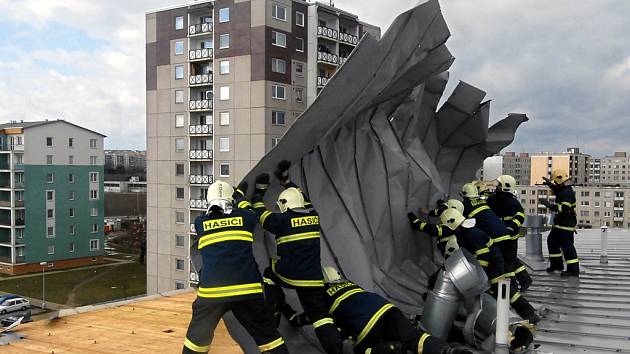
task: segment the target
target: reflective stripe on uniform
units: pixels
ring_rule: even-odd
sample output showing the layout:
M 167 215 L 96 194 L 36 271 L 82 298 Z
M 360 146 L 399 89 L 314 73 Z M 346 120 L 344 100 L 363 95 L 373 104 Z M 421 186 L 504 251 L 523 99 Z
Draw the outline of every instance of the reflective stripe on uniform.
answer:
M 526 270 L 526 269 L 524 265 L 522 265 L 522 266 L 516 269 L 514 273 L 517 274 L 521 272 Z
M 263 283 L 270 285 L 275 285 L 275 284 L 272 279 L 264 277 L 263 278 Z
M 248 201 L 244 201 L 246 200 L 239 202 L 237 207 L 243 209 L 241 208 L 251 207 L 251 203 Z
M 484 267 L 487 267 L 489 264 L 489 262 L 484 260 L 478 260 L 479 264 Z
M 504 272 L 504 277 L 507 278 L 515 277 L 515 272 L 506 272 L 505 274 Z
M 272 265 L 272 269 L 275 275 L 283 282 L 292 286 L 299 287 L 323 287 L 324 285 L 323 279 L 321 280 L 297 280 L 291 279 L 284 277 L 277 272 L 275 268 L 277 263 L 273 262 Z
M 490 280 L 491 285 L 492 284 L 495 284 L 504 279 L 505 277 L 505 275 L 501 275 L 499 276 L 494 278 Z
M 495 238 L 492 239 L 493 243 L 496 243 L 511 239 L 511 237 L 508 233 L 508 235 L 505 235 Z
M 553 228 L 556 228 L 562 230 L 573 232 L 575 232 L 575 228 L 573 227 L 569 227 L 557 225 L 554 225 Z
M 262 345 L 258 346 L 259 350 L 262 352 L 269 351 L 274 349 L 286 343 L 284 341 L 281 337 L 269 343 Z
M 358 336 L 356 340 L 355 345 L 356 346 L 366 337 L 383 314 L 390 309 L 396 307 L 392 304 L 386 304 L 380 308 L 371 318 L 366 325 L 362 330 Z
M 253 207 L 256 208 L 260 208 L 265 207 L 265 204 L 262 202 L 257 202 L 253 204 Z
M 491 247 L 493 244 L 494 243 L 492 239 L 491 239 L 486 243 L 486 247 Z
M 511 298 L 510 301 L 510 303 L 514 303 L 516 301 L 521 297 L 521 293 L 517 291 Z
M 205 346 L 196 345 L 196 344 L 191 341 L 187 338 L 185 338 L 184 345 L 186 347 L 191 350 L 195 352 L 203 353 L 207 353 L 209 350 L 209 345 Z
M 201 249 L 206 246 L 216 243 L 228 241 L 242 241 L 253 242 L 253 235 L 251 232 L 240 230 L 230 230 L 206 235 L 200 238 L 198 244 L 198 249 Z
M 362 289 L 354 289 L 347 292 L 335 299 L 329 310 L 329 313 L 332 314 L 341 303 L 341 302 L 345 300 L 349 297 L 355 294 L 364 292 L 364 290 Z
M 456 242 L 456 236 L 454 235 L 450 236 L 441 238 L 438 239 L 438 243 L 445 243 L 451 240 L 455 240 Z
M 423 333 L 419 340 L 417 349 L 417 353 L 419 354 L 423 354 L 424 344 L 424 342 L 431 336 L 427 333 Z
M 237 296 L 253 294 L 259 293 L 263 293 L 262 283 L 251 283 L 247 284 L 219 287 L 199 287 L 197 295 L 204 298 L 216 298 Z
M 574 264 L 579 262 L 579 259 L 575 258 L 577 259 L 566 260 L 566 263 L 569 264 Z
M 562 257 L 563 253 L 561 252 L 559 253 L 551 253 L 550 252 L 549 257 Z
M 313 326 L 315 329 L 325 325 L 327 324 L 334 325 L 334 322 L 332 318 L 326 317 L 314 322 L 313 325 Z
M 309 232 L 289 235 L 280 237 L 276 239 L 276 244 L 278 245 L 284 243 L 297 241 L 301 240 L 308 239 L 320 238 L 320 232 L 316 231 L 314 232 Z
M 474 216 L 480 212 L 485 210 L 489 210 L 490 208 L 490 207 L 486 205 L 482 205 L 484 206 L 479 207 L 476 209 L 470 212 L 468 216 L 470 218 L 474 217 Z
M 365 352 L 365 354 L 371 354 L 372 350 L 372 348 L 367 348 Z
M 511 221 L 519 227 L 522 225 L 521 221 L 517 219 L 514 219 Z
M 509 238 L 512 240 L 517 240 L 522 236 L 519 234 L 516 235 L 512 236 Z
M 267 217 L 272 214 L 271 212 L 266 210 L 261 215 L 259 219 L 260 224 L 263 225 Z
M 560 205 L 564 205 L 570 208 L 575 207 L 576 207 L 576 203 L 572 203 L 564 201 L 560 203 Z
M 475 256 L 477 256 L 488 253 L 490 252 L 489 248 L 484 248 L 480 249 L 475 252 Z

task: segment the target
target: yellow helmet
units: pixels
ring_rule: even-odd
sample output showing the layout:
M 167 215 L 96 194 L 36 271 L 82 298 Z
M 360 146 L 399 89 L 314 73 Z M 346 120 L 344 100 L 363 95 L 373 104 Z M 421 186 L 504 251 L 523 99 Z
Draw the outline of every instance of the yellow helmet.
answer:
M 552 172 L 552 179 L 555 184 L 561 184 L 569 180 L 569 176 L 567 172 L 561 169 L 557 169 Z
M 464 208 L 464 206 L 462 202 L 456 199 L 450 199 L 446 202 L 446 206 L 447 204 L 448 208 L 452 208 L 457 210 L 461 213 L 463 214 Z
M 478 197 L 479 195 L 479 191 L 478 193 L 477 187 L 474 186 L 473 183 L 467 183 L 463 185 L 462 189 L 462 193 L 461 193 L 463 197 L 470 198 Z
M 456 230 L 465 220 L 465 217 L 457 210 L 453 208 L 449 208 L 442 213 L 440 217 L 441 224 L 447 227 L 452 230 Z
M 481 193 L 489 190 L 489 186 L 487 182 L 480 180 L 476 180 L 478 181 L 474 181 L 473 184 L 477 189 L 479 194 L 481 194 Z
M 335 268 L 330 266 L 322 266 L 322 271 L 324 279 L 324 283 L 329 284 L 341 282 L 343 278 L 339 271 Z
M 497 181 L 500 185 L 501 190 L 505 192 L 513 192 L 515 189 L 516 185 L 516 181 L 514 177 L 509 175 L 502 175 L 497 178 Z
M 218 180 L 213 183 L 209 186 L 207 194 L 206 199 L 208 203 L 208 208 L 211 208 L 213 206 L 217 206 L 224 210 L 231 209 L 233 202 L 233 196 L 234 190 L 232 186 L 228 183 L 223 181 Z
M 292 187 L 286 189 L 279 195 L 277 203 L 278 206 L 283 213 L 290 209 L 304 208 L 305 206 L 304 196 L 299 189 Z

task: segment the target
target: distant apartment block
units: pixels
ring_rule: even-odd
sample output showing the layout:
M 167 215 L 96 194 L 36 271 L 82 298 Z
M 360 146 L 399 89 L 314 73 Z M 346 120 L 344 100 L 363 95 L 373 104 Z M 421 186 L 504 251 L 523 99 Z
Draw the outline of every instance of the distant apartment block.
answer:
M 103 145 L 104 135 L 62 120 L 32 122 L 13 122 L 0 125 L 0 272 L 11 275 L 40 271 L 40 262 L 47 262 L 47 269 L 57 269 L 102 263 L 104 254 L 103 219 L 103 188 L 104 160 Z
M 561 169 L 569 172 L 573 185 L 583 185 L 589 183 L 590 160 L 591 156 L 580 152 L 579 148 L 568 148 L 566 153 L 537 153 L 531 155 L 531 161 L 530 184 L 534 185 L 543 183 L 543 177 L 550 178 L 553 171 L 557 169 Z
M 380 29 L 359 21 L 356 15 L 322 3 L 310 3 L 299 0 L 202 0 L 146 12 L 147 183 L 147 289 L 152 293 L 187 287 L 190 280 L 188 251 L 195 218 L 206 210 L 207 187 L 217 178 L 235 184 L 269 151 L 277 144 L 287 129 L 315 98 L 346 60 L 366 32 L 380 36 Z
M 111 170 L 121 169 L 129 172 L 138 171 L 146 171 L 146 151 L 132 150 L 105 150 L 105 168 Z
M 613 156 L 609 156 L 601 158 L 594 158 L 590 160 L 589 182 L 595 185 L 622 186 L 620 187 L 630 186 L 630 157 L 628 157 L 626 152 L 615 152 Z
M 503 154 L 490 157 L 485 160 L 481 172 L 481 179 L 489 181 L 494 180 L 499 176 L 505 174 L 513 176 L 515 178 L 518 185 L 530 185 L 531 163 L 531 159 L 529 153 L 523 153 L 507 152 Z

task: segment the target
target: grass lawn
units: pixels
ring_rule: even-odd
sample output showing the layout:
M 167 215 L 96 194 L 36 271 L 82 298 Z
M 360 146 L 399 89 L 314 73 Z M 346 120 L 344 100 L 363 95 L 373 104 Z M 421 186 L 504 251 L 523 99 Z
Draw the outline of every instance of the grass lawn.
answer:
M 46 275 L 46 301 L 73 306 L 78 306 L 114 300 L 146 293 L 146 264 L 131 263 L 114 266 L 91 269 L 77 269 L 66 272 Z M 19 294 L 25 296 L 40 299 L 42 294 L 42 278 L 41 274 L 33 276 L 15 279 L 8 278 L 0 279 L 0 291 Z

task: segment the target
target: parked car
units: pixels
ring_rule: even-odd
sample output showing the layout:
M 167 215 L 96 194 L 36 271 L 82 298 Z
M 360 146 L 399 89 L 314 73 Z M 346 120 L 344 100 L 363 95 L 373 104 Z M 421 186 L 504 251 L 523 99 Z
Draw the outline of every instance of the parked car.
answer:
M 0 314 L 5 314 L 9 312 L 18 311 L 24 311 L 30 308 L 30 302 L 26 299 L 17 297 L 15 298 L 7 299 L 0 303 Z
M 0 295 L 0 304 L 1 304 L 6 300 L 16 298 L 20 298 L 21 296 L 13 294 L 6 293 L 8 294 L 4 294 Z

